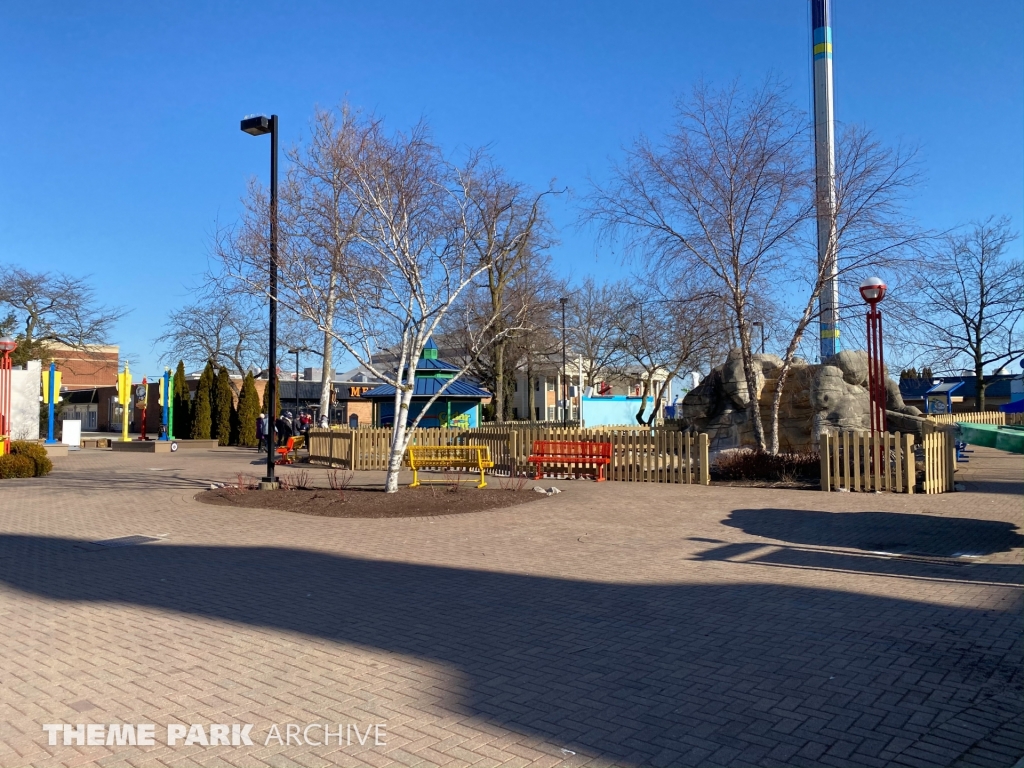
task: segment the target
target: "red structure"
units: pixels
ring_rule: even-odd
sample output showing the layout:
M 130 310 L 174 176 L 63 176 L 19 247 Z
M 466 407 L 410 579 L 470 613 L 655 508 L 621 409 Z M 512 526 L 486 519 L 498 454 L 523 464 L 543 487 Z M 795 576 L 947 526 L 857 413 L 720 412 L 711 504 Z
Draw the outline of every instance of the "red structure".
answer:
M 141 385 L 137 390 L 136 395 L 137 401 L 136 406 L 141 409 L 140 426 L 140 441 L 147 441 L 146 428 L 147 414 L 148 392 L 148 380 L 144 377 Z
M 10 452 L 10 436 L 12 415 L 11 374 L 12 367 L 11 354 L 17 347 L 17 343 L 9 337 L 0 339 L 0 385 L 0 434 L 4 441 L 4 450 L 1 452 L 5 454 Z
M 861 283 L 859 290 L 863 298 L 869 305 L 867 316 L 868 387 L 870 401 L 871 433 L 886 432 L 886 397 L 882 327 L 882 316 L 877 304 L 884 298 L 887 286 L 879 277 L 870 277 Z

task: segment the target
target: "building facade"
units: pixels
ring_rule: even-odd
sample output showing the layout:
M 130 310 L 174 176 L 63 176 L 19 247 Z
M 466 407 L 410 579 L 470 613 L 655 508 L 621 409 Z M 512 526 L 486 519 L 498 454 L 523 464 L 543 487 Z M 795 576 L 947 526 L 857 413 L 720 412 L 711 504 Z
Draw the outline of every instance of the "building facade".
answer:
M 482 424 L 481 403 L 491 397 L 491 393 L 468 381 L 462 380 L 452 381 L 459 367 L 439 359 L 437 345 L 430 339 L 424 349 L 416 368 L 413 394 L 409 414 L 410 422 L 420 416 L 419 428 L 473 428 Z M 362 393 L 362 397 L 373 403 L 373 425 L 381 428 L 393 425 L 395 417 L 395 386 L 388 384 L 382 384 Z M 437 399 L 428 406 L 428 401 L 436 395 Z
M 70 391 L 84 390 L 112 385 L 116 382 L 119 366 L 119 347 L 115 345 L 88 345 L 82 348 L 53 343 L 46 343 L 47 358 L 42 361 L 44 366 L 52 360 L 62 375 L 62 387 Z

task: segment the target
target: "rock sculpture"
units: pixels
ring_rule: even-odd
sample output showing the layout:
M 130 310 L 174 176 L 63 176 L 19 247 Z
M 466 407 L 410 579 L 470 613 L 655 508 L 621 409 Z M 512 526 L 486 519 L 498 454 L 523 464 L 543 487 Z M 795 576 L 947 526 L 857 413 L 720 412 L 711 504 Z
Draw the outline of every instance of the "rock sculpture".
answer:
M 795 359 L 787 379 L 779 413 L 779 449 L 786 452 L 803 452 L 816 450 L 819 436 L 824 430 L 870 430 L 867 383 L 867 356 L 864 351 L 841 351 L 822 365 L 812 365 L 801 359 Z M 725 363 L 717 367 L 682 400 L 682 417 L 684 425 L 709 434 L 711 451 L 718 451 L 756 445 L 752 422 L 746 409 L 751 397 L 743 372 L 741 354 L 737 348 L 729 353 Z M 770 426 L 771 408 L 782 363 L 776 355 L 754 355 L 757 392 L 752 395 L 757 399 L 767 439 Z M 890 430 L 921 434 L 927 428 L 918 408 L 904 404 L 897 384 L 886 375 L 887 413 Z

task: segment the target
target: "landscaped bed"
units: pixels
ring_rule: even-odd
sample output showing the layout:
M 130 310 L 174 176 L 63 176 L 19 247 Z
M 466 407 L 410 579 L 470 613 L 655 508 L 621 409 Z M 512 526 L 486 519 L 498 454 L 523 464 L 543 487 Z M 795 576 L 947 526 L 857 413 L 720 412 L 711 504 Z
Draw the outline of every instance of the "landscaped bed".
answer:
M 512 506 L 538 500 L 538 495 L 528 489 L 518 490 L 462 488 L 454 493 L 445 486 L 402 487 L 394 494 L 385 494 L 381 488 L 350 488 L 343 490 L 320 489 L 264 491 L 254 490 L 241 490 L 237 487 L 228 486 L 199 493 L 195 499 L 208 504 L 263 509 L 272 509 L 317 516 L 349 518 L 396 518 L 462 514 Z
M 815 453 L 796 454 L 788 453 L 773 455 L 748 449 L 724 451 L 715 458 L 710 468 L 710 478 L 716 485 L 795 489 L 820 489 L 820 457 Z

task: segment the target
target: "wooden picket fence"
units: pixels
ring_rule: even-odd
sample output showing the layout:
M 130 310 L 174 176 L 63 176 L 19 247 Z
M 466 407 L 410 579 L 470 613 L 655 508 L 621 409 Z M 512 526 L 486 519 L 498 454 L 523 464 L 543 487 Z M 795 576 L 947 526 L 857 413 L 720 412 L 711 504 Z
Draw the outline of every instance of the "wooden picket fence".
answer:
M 955 438 L 951 430 L 942 429 L 924 436 L 922 444 L 915 445 L 913 435 L 898 433 L 873 433 L 858 431 L 843 431 L 835 433 L 823 433 L 820 438 L 821 488 L 825 491 L 878 492 L 914 493 L 917 485 L 917 461 L 919 455 L 923 457 L 924 469 L 923 493 L 930 494 L 952 491 L 956 456 Z
M 694 435 L 677 431 L 644 429 L 629 427 L 592 429 L 549 427 L 526 428 L 491 425 L 473 429 L 418 429 L 413 431 L 410 444 L 423 446 L 444 445 L 487 445 L 495 466 L 489 473 L 505 475 L 534 472 L 528 460 L 534 440 L 555 440 L 608 442 L 613 445 L 612 464 L 605 469 L 608 479 L 618 481 L 709 485 L 708 438 L 706 434 Z M 307 444 L 311 461 L 361 470 L 387 470 L 391 433 L 391 429 L 362 428 L 358 429 L 310 430 Z M 563 474 L 572 471 L 593 471 L 595 467 L 576 465 L 572 468 L 547 467 L 548 474 Z
M 310 460 L 339 465 L 356 470 L 387 470 L 392 432 L 390 428 L 361 428 L 353 430 L 347 429 L 310 430 L 308 443 Z M 506 473 L 510 472 L 509 455 L 504 435 L 490 434 L 473 434 L 474 430 L 440 428 L 413 430 L 410 443 L 417 446 L 488 445 L 497 470 Z
M 943 429 L 923 436 L 922 444 L 924 456 L 924 493 L 933 494 L 949 492 L 954 490 L 954 475 L 956 464 L 956 437 L 953 429 Z
M 612 427 L 588 428 L 523 428 L 509 431 L 510 452 L 517 467 L 526 469 L 534 440 L 610 442 L 613 446 L 612 461 L 605 471 L 609 480 L 619 481 L 709 485 L 708 436 L 704 433 L 696 435 L 679 431 L 628 426 L 623 428 Z M 552 468 L 548 464 L 544 470 L 551 474 L 567 474 L 572 468 Z M 595 471 L 597 467 L 584 464 L 577 466 L 588 472 Z

